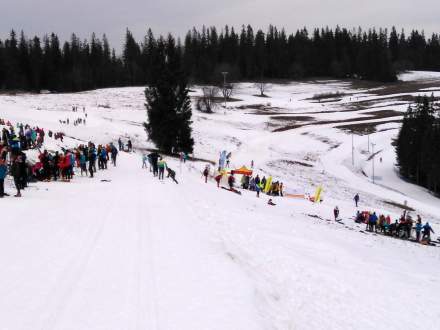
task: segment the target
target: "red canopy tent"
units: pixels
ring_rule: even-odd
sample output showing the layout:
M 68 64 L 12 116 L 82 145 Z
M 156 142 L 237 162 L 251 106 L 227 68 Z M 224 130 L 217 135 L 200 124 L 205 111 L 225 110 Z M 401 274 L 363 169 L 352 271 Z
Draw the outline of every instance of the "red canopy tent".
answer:
M 245 175 L 250 176 L 252 175 L 253 171 L 249 169 L 244 166 L 241 167 L 241 168 L 233 170 L 230 172 L 233 174 Z

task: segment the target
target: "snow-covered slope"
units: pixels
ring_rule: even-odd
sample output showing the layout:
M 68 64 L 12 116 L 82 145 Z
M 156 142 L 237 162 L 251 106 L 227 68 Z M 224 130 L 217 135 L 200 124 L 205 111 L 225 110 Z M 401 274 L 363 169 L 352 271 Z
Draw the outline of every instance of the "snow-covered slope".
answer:
M 324 185 L 324 202 L 317 205 L 301 199 L 276 198 L 274 208 L 267 205 L 268 197 L 245 191 L 240 196 L 216 187 L 212 180 L 206 184 L 201 179 L 202 162 L 181 164 L 170 157 L 167 162 L 177 172 L 178 186 L 170 181 L 160 182 L 147 170 L 141 170 L 141 153 L 121 154 L 118 166 L 97 174 L 97 179 L 76 177 L 71 183 L 33 183 L 21 199 L 6 198 L 0 201 L 0 329 L 158 329 L 176 330 L 307 329 L 438 329 L 440 322 L 439 281 L 440 249 L 364 232 L 364 225 L 354 224 L 352 217 L 356 211 L 352 198 L 357 191 L 361 196 L 361 210 L 374 210 L 397 218 L 402 210 L 387 203 L 407 204 L 440 231 L 440 204 L 438 199 L 422 189 L 400 179 L 395 169 L 395 155 L 391 145 L 407 102 L 401 96 L 419 94 L 419 90 L 386 92 L 382 87 L 364 87 L 338 81 L 312 81 L 271 86 L 268 98 L 258 98 L 251 84 L 238 84 L 234 97 L 242 101 L 229 102 L 226 110 L 219 108 L 211 115 L 194 112 L 195 156 L 216 162 L 221 150 L 232 151 L 232 166 L 250 165 L 253 159 L 256 172 L 283 181 L 288 191 L 313 194 L 317 185 Z M 142 127 L 145 116 L 142 87 L 100 90 L 76 94 L 0 96 L 0 116 L 15 123 L 23 122 L 68 134 L 64 144 L 71 146 L 90 140 L 102 143 L 130 136 L 137 148 L 150 147 Z M 347 129 L 357 131 L 359 123 L 375 129 L 368 139 L 375 144 L 375 185 L 371 178 L 372 161 L 367 135 L 351 135 Z M 87 113 L 87 125 L 77 126 L 60 124 L 60 120 L 84 118 L 83 105 Z M 316 94 L 340 91 L 338 99 L 312 100 Z M 335 204 L 341 209 L 342 222 L 330 221 Z M 55 150 L 61 143 L 49 139 L 47 149 Z M 73 104 L 79 105 L 79 112 L 70 112 Z M 352 140 L 354 147 L 354 165 L 352 161 Z M 13 191 L 9 180 L 6 190 Z

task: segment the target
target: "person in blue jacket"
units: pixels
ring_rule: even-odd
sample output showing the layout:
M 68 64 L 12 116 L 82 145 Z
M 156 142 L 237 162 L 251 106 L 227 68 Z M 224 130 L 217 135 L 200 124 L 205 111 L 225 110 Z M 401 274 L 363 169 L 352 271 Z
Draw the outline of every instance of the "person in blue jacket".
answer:
M 422 240 L 427 240 L 429 243 L 430 239 L 430 235 L 432 231 L 433 234 L 434 232 L 432 228 L 428 222 L 423 226 L 423 235 Z
M 81 152 L 79 159 L 81 174 L 82 177 L 84 171 L 87 177 L 88 174 L 87 167 L 87 163 L 86 154 L 85 156 L 84 152 Z
M 377 231 L 377 226 L 376 226 L 378 218 L 375 212 L 373 212 L 369 217 L 369 228 L 370 226 L 369 230 L 372 232 L 374 227 L 374 231 L 378 232 Z
M 416 227 L 415 225 L 416 237 L 416 241 L 419 242 L 420 240 L 420 235 L 423 228 L 422 221 L 420 215 L 418 215 L 417 218 Z
M 108 156 L 107 151 L 105 147 L 104 146 L 101 150 L 101 154 L 100 156 L 103 168 L 103 169 L 107 169 L 107 162 Z
M 4 179 L 6 178 L 7 172 L 7 167 L 4 161 L 0 159 L 0 198 L 3 198 L 5 194 L 4 189 Z

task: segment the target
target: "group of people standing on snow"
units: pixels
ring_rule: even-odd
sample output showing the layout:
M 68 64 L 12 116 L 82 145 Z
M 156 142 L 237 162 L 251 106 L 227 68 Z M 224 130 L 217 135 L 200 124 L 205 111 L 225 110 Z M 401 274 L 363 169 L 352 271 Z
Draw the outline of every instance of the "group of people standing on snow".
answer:
M 131 139 L 128 139 L 126 145 L 127 148 L 124 147 L 124 144 L 121 138 L 119 138 L 118 141 L 118 145 L 119 151 L 124 151 L 131 152 L 133 151 L 133 147 Z
M 2 128 L 0 138 L 0 144 L 4 146 L 8 146 L 13 149 L 17 149 L 26 150 L 31 149 L 40 148 L 45 141 L 46 134 L 50 138 L 55 138 L 55 140 L 59 139 L 63 142 L 64 133 L 60 132 L 55 133 L 50 130 L 46 131 L 42 128 L 38 127 L 32 127 L 27 124 L 17 123 L 15 127 L 8 121 L 3 120 L 5 119 L 0 119 L 0 125 L 7 126 Z
M 82 144 L 75 148 L 71 149 L 66 149 L 62 152 L 51 153 L 46 150 L 39 155 L 39 162 L 32 166 L 32 175 L 39 180 L 46 181 L 56 181 L 59 179 L 66 181 L 72 180 L 75 172 L 76 167 L 81 176 L 85 175 L 93 178 L 97 170 L 96 164 L 98 161 L 98 170 L 105 170 L 109 160 L 115 167 L 119 150 L 111 143 L 104 145 L 99 145 L 96 147 L 94 143 L 90 142 L 86 145 Z
M 8 173 L 12 176 L 14 184 L 17 190 L 15 197 L 21 197 L 21 190 L 27 187 L 27 158 L 25 153 L 19 148 L 13 148 L 0 144 L 0 198 L 4 197 L 6 194 L 4 186 L 4 183 Z
M 379 233 L 403 239 L 413 239 L 418 242 L 430 241 L 430 235 L 434 232 L 428 221 L 423 225 L 420 215 L 417 215 L 417 219 L 414 221 L 410 215 L 410 214 L 405 211 L 399 219 L 397 219 L 393 222 L 389 214 L 386 216 L 382 214 L 378 215 L 374 212 L 363 211 L 365 212 L 357 211 L 355 218 L 355 223 L 362 223 L 366 224 L 366 230 L 372 232 Z M 413 231 L 415 234 L 415 239 L 412 235 Z
M 284 192 L 284 186 L 282 182 L 276 181 L 268 181 L 264 175 L 262 179 L 258 174 L 255 176 L 243 174 L 240 180 L 240 187 L 246 190 L 255 191 L 257 197 L 260 197 L 260 192 L 264 192 L 270 196 L 283 196 Z M 235 187 L 237 183 L 236 178 L 234 171 L 231 171 L 227 178 L 227 183 L 230 191 L 235 191 Z M 220 188 L 220 184 L 223 177 L 228 174 L 221 171 L 214 176 L 218 188 Z M 206 165 L 202 173 L 205 182 L 207 184 L 210 173 L 210 166 Z
M 33 180 L 48 181 L 70 181 L 75 174 L 75 167 L 81 175 L 89 175 L 93 177 L 96 170 L 96 162 L 98 162 L 98 169 L 102 170 L 107 169 L 107 164 L 110 159 L 114 167 L 116 164 L 118 149 L 111 143 L 107 145 L 99 145 L 96 147 L 94 143 L 90 142 L 86 145 L 82 144 L 75 148 L 52 152 L 45 150 L 42 152 L 39 150 L 38 160 L 33 164 L 28 161 L 26 151 L 29 144 L 14 143 L 14 139 L 10 139 L 12 128 L 0 142 L 0 198 L 6 195 L 4 187 L 4 183 L 8 173 L 12 176 L 15 187 L 17 191 L 14 197 L 21 197 L 21 191 L 27 187 L 29 181 Z M 45 131 L 40 130 L 40 135 Z
M 46 133 L 45 133 L 44 129 L 37 127 L 33 127 L 33 128 L 26 124 L 26 125 L 19 123 L 14 127 L 10 122 L 6 122 L 2 119 L 0 119 L 0 125 L 7 126 L 2 128 L 0 139 L 0 143 L 4 146 L 8 146 L 12 149 L 21 149 L 25 150 L 33 148 L 37 148 L 41 146 L 44 142 L 45 137 Z
M 167 177 L 174 181 L 177 185 L 178 183 L 176 176 L 176 172 L 171 168 L 168 165 L 164 158 L 155 151 L 154 151 L 149 154 L 144 153 L 142 156 L 142 168 L 149 169 L 149 171 L 153 173 L 154 177 L 158 177 L 159 180 L 164 180 L 165 171 L 167 171 Z
M 390 215 L 385 216 L 384 214 L 377 215 L 375 211 L 360 211 L 358 210 L 354 218 L 356 223 L 365 224 L 366 226 L 365 230 L 370 232 L 381 233 L 388 236 L 397 237 L 403 239 L 413 240 L 417 242 L 429 243 L 431 238 L 431 233 L 435 233 L 428 221 L 424 225 L 420 215 L 417 215 L 417 219 L 414 221 L 409 213 L 405 210 L 401 216 L 393 222 Z M 359 206 L 360 198 L 359 194 L 356 194 L 353 199 L 355 203 L 356 208 Z M 337 222 L 339 218 L 339 208 L 336 206 L 334 210 L 334 217 Z M 415 237 L 411 234 L 415 232 Z

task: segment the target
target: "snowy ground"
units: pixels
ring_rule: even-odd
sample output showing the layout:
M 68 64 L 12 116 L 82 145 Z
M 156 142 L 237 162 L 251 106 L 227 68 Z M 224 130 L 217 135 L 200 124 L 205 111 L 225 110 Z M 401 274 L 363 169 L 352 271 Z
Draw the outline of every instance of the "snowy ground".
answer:
M 440 324 L 439 279 L 440 249 L 363 232 L 364 227 L 353 223 L 352 217 L 356 210 L 351 199 L 357 191 L 361 197 L 361 208 L 398 217 L 402 210 L 387 203 L 407 204 L 440 232 L 440 201 L 424 189 L 403 181 L 396 172 L 394 150 L 391 144 L 408 103 L 406 96 L 427 93 L 440 94 L 440 74 L 413 72 L 402 76 L 404 91 L 395 86 L 358 86 L 349 82 L 326 80 L 273 85 L 266 98 L 252 96 L 258 92 L 249 84 L 238 84 L 234 97 L 242 101 L 228 103 L 226 110 L 220 107 L 211 115 L 194 112 L 195 156 L 216 162 L 221 150 L 231 151 L 233 166 L 249 165 L 254 159 L 256 172 L 283 181 L 288 192 L 313 193 L 319 184 L 324 186 L 324 203 L 316 205 L 304 200 L 277 198 L 275 207 L 267 206 L 267 197 L 256 198 L 254 193 L 246 192 L 239 196 L 215 187 L 213 181 L 205 185 L 200 179 L 203 162 L 180 164 L 174 159 L 166 160 L 177 172 L 179 186 L 169 181 L 161 183 L 141 167 L 140 152 L 121 155 L 118 167 L 98 174 L 96 179 L 78 177 L 71 183 L 36 183 L 26 190 L 22 199 L 9 198 L 0 201 L 0 329 L 159 329 L 163 330 L 326 329 L 438 329 Z M 130 136 L 137 148 L 149 147 L 142 125 L 145 118 L 143 88 L 121 88 L 73 94 L 0 96 L 0 116 L 15 123 L 22 122 L 66 133 L 65 145 L 72 146 L 90 140 L 102 143 Z M 86 126 L 61 125 L 59 120 L 84 118 L 83 105 L 88 113 Z M 314 95 L 339 91 L 341 95 L 331 99 L 313 100 Z M 350 129 L 359 132 L 360 124 L 375 129 L 371 135 L 350 134 Z M 372 182 L 372 158 L 368 140 L 375 145 L 375 183 Z M 342 222 L 330 221 L 335 204 L 341 209 Z M 46 148 L 54 150 L 62 145 L 50 139 Z M 77 113 L 70 112 L 74 103 L 80 107 Z M 352 162 L 352 138 L 354 142 L 354 166 Z M 9 180 L 6 191 L 13 191 Z

